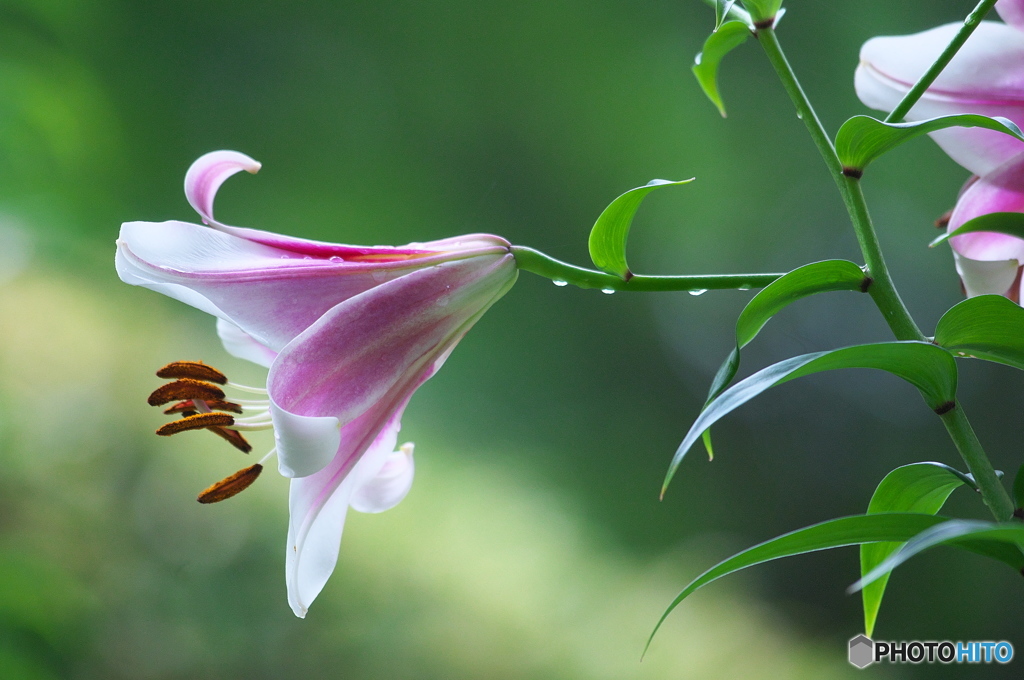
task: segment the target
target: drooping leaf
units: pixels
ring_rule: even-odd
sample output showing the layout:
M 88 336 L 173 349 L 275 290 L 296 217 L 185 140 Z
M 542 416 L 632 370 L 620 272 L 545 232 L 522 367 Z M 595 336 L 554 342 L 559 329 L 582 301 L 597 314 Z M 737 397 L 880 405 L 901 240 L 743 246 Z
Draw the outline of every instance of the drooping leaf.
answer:
M 852 262 L 841 260 L 829 260 L 802 266 L 784 275 L 760 291 L 751 299 L 738 318 L 736 326 L 736 347 L 719 369 L 709 391 L 708 402 L 717 397 L 735 375 L 740 364 L 740 350 L 752 341 L 772 317 L 791 303 L 817 293 L 843 290 L 854 291 L 859 290 L 866 291 L 870 282 L 861 268 Z
M 950 127 L 980 127 L 1004 133 L 1024 141 L 1024 135 L 1013 121 L 1000 117 L 988 117 L 976 114 L 958 114 L 938 117 L 920 121 L 903 123 L 887 123 L 869 116 L 859 115 L 848 119 L 838 131 L 835 142 L 836 151 L 843 166 L 853 171 L 862 171 L 873 160 L 903 143 L 921 135 Z
M 686 453 L 703 431 L 725 415 L 772 387 L 809 374 L 843 368 L 870 368 L 884 370 L 904 379 L 917 387 L 930 408 L 939 409 L 954 401 L 957 377 L 955 361 L 949 352 L 930 343 L 914 341 L 904 341 L 853 346 L 829 351 L 807 354 L 787 359 L 761 370 L 729 388 L 708 404 L 693 424 L 674 456 L 662 489 L 662 495 Z
M 598 218 L 589 236 L 589 250 L 592 260 L 597 267 L 606 272 L 617 276 L 627 281 L 632 275 L 628 267 L 625 254 L 627 237 L 634 216 L 641 203 L 648 193 L 660 187 L 681 185 L 694 181 L 692 178 L 684 181 L 653 180 L 646 185 L 629 190 L 618 197 L 607 206 Z
M 929 246 L 934 247 L 949 239 L 963 234 L 975 232 L 991 232 L 1005 234 L 1019 238 L 1024 239 L 1024 213 L 1014 212 L 996 212 L 984 214 L 969 220 L 953 231 L 943 234 L 932 241 Z
M 1020 551 L 1024 543 L 1024 524 L 1017 522 L 998 523 L 973 520 L 949 520 L 925 530 L 913 538 L 909 539 L 904 546 L 892 554 L 850 587 L 848 592 L 856 592 L 885 575 L 915 555 L 935 546 L 947 544 L 965 548 L 1006 563 L 1018 571 L 1024 566 L 1024 554 Z
M 965 483 L 973 487 L 974 483 L 972 478 L 944 464 L 932 462 L 925 462 L 906 465 L 893 470 L 884 477 L 877 487 L 869 503 L 867 511 L 869 515 L 892 512 L 909 512 L 935 515 L 939 511 L 953 490 Z M 871 637 L 889 575 L 885 575 L 863 589 L 862 594 L 866 636 Z M 860 548 L 861 576 L 868 573 L 904 544 L 898 542 L 863 543 Z
M 946 312 L 936 326 L 935 342 L 958 356 L 981 359 L 1004 364 L 1024 370 L 1024 309 L 1006 298 L 996 295 L 982 295 L 962 301 Z
M 929 514 L 903 513 L 880 513 L 837 518 L 799 529 L 777 537 L 733 555 L 706 571 L 687 585 L 665 610 L 648 639 L 646 650 L 654 636 L 671 612 L 687 597 L 702 587 L 722 577 L 752 566 L 781 558 L 834 548 L 883 541 L 906 541 L 926 530 L 949 520 Z
M 749 27 L 740 21 L 732 20 L 720 25 L 706 40 L 701 51 L 696 57 L 692 70 L 699 84 L 706 95 L 716 106 L 722 116 L 726 118 L 726 111 L 718 87 L 718 73 L 719 65 L 727 54 L 747 40 L 751 34 Z

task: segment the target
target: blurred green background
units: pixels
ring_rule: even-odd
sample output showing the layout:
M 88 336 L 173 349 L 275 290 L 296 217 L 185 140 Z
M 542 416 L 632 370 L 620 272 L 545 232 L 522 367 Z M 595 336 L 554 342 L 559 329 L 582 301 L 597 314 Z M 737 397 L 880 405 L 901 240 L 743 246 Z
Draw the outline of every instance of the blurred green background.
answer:
M 816 376 L 783 386 L 732 415 L 716 431 L 716 461 L 690 455 L 663 503 L 656 496 L 671 454 L 697 412 L 715 369 L 731 347 L 734 318 L 751 293 L 613 295 L 560 287 L 527 273 L 463 341 L 442 372 L 416 393 L 400 436 L 417 444 L 417 481 L 405 502 L 382 516 L 350 513 L 338 570 L 303 622 L 286 607 L 283 577 L 287 483 L 273 474 L 229 503 L 200 507 L 194 494 L 244 463 L 217 438 L 193 432 L 168 441 L 151 435 L 164 417 L 144 404 L 160 364 L 199 358 L 255 383 L 264 376 L 221 350 L 211 318 L 156 294 L 119 283 L 113 269 L 113 241 L 122 220 L 195 219 L 181 192 L 184 171 L 210 149 L 239 149 L 264 163 L 260 175 L 234 178 L 219 195 L 218 216 L 230 223 L 355 244 L 398 244 L 485 230 L 585 265 L 588 227 L 612 198 L 655 177 L 698 181 L 650 196 L 635 222 L 629 260 L 643 273 L 782 271 L 826 257 L 860 258 L 841 203 L 800 123 L 753 40 L 728 58 L 721 77 L 730 118 L 722 120 L 688 73 L 714 15 L 696 0 L 553 0 L 490 4 L 465 0 L 349 2 L 0 0 L 0 676 L 6 680 L 65 678 L 797 678 L 852 677 L 845 641 L 862 630 L 859 598 L 843 594 L 858 571 L 855 549 L 812 555 L 754 569 L 703 590 L 673 615 L 640 665 L 642 643 L 665 606 L 688 580 L 732 552 L 799 526 L 863 510 L 876 483 L 890 468 L 918 460 L 960 463 L 941 426 L 910 387 L 889 376 L 859 371 Z M 864 183 L 896 282 L 924 329 L 961 296 L 947 248 L 925 248 L 967 174 L 924 139 L 877 161 Z M 893 575 L 876 634 L 881 639 L 1008 639 L 1021 648 L 1021 577 L 973 555 L 941 550 L 915 559 Z M 852 76 L 860 44 L 872 35 L 912 32 L 965 16 L 972 0 L 834 3 L 792 0 L 779 35 L 830 131 L 863 108 L 853 95 Z M 836 292 L 785 310 L 744 354 L 744 373 L 793 354 L 891 337 L 866 297 Z M 997 467 L 1014 472 L 1020 463 L 1024 380 L 1010 369 L 964 363 L 960 394 Z M 963 668 L 873 669 L 888 677 L 961 677 Z M 950 511 L 985 518 L 980 499 L 960 490 Z

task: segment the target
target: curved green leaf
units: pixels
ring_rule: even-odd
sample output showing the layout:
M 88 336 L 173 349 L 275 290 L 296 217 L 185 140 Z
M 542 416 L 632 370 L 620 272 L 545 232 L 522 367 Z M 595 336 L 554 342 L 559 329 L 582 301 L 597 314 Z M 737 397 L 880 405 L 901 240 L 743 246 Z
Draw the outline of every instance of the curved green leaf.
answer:
M 737 0 L 715 0 L 715 12 L 716 16 L 715 31 L 719 29 L 726 20 L 730 11 Z
M 701 51 L 696 57 L 692 70 L 699 84 L 706 95 L 716 106 L 722 116 L 726 118 L 726 111 L 718 87 L 718 70 L 721 62 L 727 54 L 747 40 L 751 35 L 750 28 L 742 22 L 733 20 L 720 25 L 706 40 Z
M 924 462 L 906 465 L 892 470 L 878 485 L 869 503 L 867 511 L 869 515 L 894 512 L 909 512 L 935 515 L 939 511 L 953 490 L 964 484 L 975 486 L 972 478 L 944 464 L 932 462 Z M 889 575 L 885 575 L 863 589 L 862 594 L 866 636 L 871 637 Z M 904 544 L 898 542 L 863 543 L 860 548 L 861 576 L 868 573 Z
M 996 295 L 982 295 L 962 301 L 946 312 L 936 326 L 935 342 L 958 356 L 981 359 L 1004 364 L 1024 370 L 1024 309 L 1006 298 Z
M 981 215 L 966 222 L 952 232 L 948 232 L 936 238 L 928 246 L 934 247 L 955 236 L 975 232 L 991 232 L 1005 234 L 1019 238 L 1024 239 L 1024 213 L 1014 212 L 995 212 Z
M 627 280 L 632 276 L 627 264 L 625 254 L 626 242 L 632 221 L 639 206 L 648 193 L 660 187 L 686 184 L 693 181 L 692 178 L 684 181 L 653 180 L 644 186 L 632 189 L 619 196 L 608 205 L 598 218 L 589 235 L 589 250 L 592 260 L 597 267 L 606 272 Z
M 849 588 L 848 592 L 854 592 L 881 578 L 913 556 L 935 546 L 946 544 L 965 548 L 1005 562 L 1018 571 L 1024 564 L 1024 555 L 1020 552 L 1024 542 L 1024 524 L 1019 522 L 999 523 L 971 520 L 950 520 L 927 529 L 908 541 L 903 547 L 891 555 Z
M 752 19 L 756 22 L 764 22 L 778 17 L 783 0 L 743 0 L 744 7 L 750 12 Z
M 701 433 L 722 417 L 770 388 L 802 376 L 824 371 L 845 368 L 871 368 L 884 370 L 904 379 L 917 387 L 931 409 L 944 407 L 955 398 L 957 375 L 955 361 L 949 352 L 933 344 L 915 341 L 905 341 L 862 345 L 792 357 L 761 370 L 729 388 L 707 405 L 692 426 L 675 453 L 662 488 L 662 496 L 682 459 Z
M 838 131 L 835 142 L 836 151 L 843 166 L 853 171 L 862 171 L 870 162 L 899 145 L 921 135 L 950 127 L 980 127 L 1004 133 L 1024 141 L 1024 135 L 1013 121 L 1000 117 L 990 117 L 974 114 L 958 114 L 933 118 L 921 121 L 902 123 L 887 123 L 868 116 L 860 115 L 848 119 Z
M 708 402 L 717 397 L 735 375 L 740 364 L 740 350 L 752 341 L 772 317 L 791 303 L 817 293 L 843 290 L 854 291 L 866 291 L 869 280 L 862 269 L 852 262 L 844 260 L 828 260 L 802 266 L 786 274 L 763 289 L 753 297 L 738 317 L 736 328 L 736 347 L 719 369 L 709 391 Z
M 906 541 L 928 529 L 944 523 L 947 519 L 928 514 L 904 513 L 881 513 L 837 518 L 793 531 L 747 549 L 719 563 L 692 581 L 681 591 L 664 612 L 649 637 L 645 651 L 656 633 L 671 612 L 688 596 L 702 587 L 722 577 L 752 566 L 781 558 L 834 548 L 883 541 Z

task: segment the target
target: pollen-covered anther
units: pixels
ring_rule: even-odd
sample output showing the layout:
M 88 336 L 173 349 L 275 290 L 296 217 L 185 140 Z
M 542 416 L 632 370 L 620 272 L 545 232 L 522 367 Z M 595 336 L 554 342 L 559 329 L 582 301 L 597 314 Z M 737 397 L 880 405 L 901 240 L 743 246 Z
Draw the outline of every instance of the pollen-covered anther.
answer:
M 222 413 L 199 413 L 199 414 L 187 416 L 181 419 L 165 424 L 156 431 L 156 434 L 163 436 L 168 436 L 189 430 L 228 426 L 234 424 L 234 418 L 228 414 Z
M 251 452 L 252 447 L 240 432 L 222 427 L 218 426 L 210 426 L 207 429 L 221 437 L 238 449 L 247 454 Z
M 205 401 L 221 401 L 225 397 L 223 390 L 211 383 L 189 378 L 184 378 L 157 388 L 147 399 L 150 406 L 160 406 L 176 400 L 197 399 Z
M 197 498 L 198 502 L 205 504 L 220 502 L 236 495 L 250 486 L 258 477 L 264 467 L 258 463 L 241 470 L 215 483 L 200 493 Z
M 188 378 L 216 383 L 222 385 L 227 384 L 227 377 L 220 371 L 199 361 L 174 361 L 159 369 L 156 373 L 158 377 L 171 379 Z

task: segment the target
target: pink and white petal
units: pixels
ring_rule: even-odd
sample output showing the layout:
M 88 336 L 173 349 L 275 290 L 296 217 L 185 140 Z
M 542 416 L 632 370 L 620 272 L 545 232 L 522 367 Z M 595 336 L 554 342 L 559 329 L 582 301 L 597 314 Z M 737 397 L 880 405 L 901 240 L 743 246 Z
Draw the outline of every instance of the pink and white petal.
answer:
M 1024 33 L 1000 23 L 982 22 L 974 34 L 907 116 L 907 120 L 919 120 L 944 115 L 967 113 L 1005 117 L 1024 126 L 1024 71 L 1019 67 L 1024 61 Z M 873 108 L 890 111 L 931 64 L 959 28 L 960 24 L 949 24 L 913 35 L 872 38 L 862 47 L 860 64 L 855 74 L 855 88 L 862 102 Z M 985 174 L 1024 150 L 1024 143 L 1001 133 L 973 128 L 951 128 L 931 134 L 936 142 L 956 161 L 976 174 Z
M 334 415 L 344 425 L 367 411 L 396 388 L 407 383 L 445 353 L 490 305 L 510 288 L 518 273 L 512 256 L 506 253 L 444 263 L 412 272 L 336 305 L 281 351 L 268 376 L 268 389 L 273 400 L 281 407 L 299 415 Z
M 1006 295 L 1015 281 L 1020 263 L 1016 260 L 992 261 L 983 261 L 970 259 L 954 251 L 954 260 L 957 271 L 963 283 L 968 298 L 987 294 Z
M 252 362 L 264 367 L 269 368 L 278 354 L 257 341 L 250 335 L 246 333 L 232 323 L 218 318 L 216 327 L 218 335 L 226 351 L 235 357 Z
M 346 440 L 355 440 L 355 447 L 365 452 L 363 460 L 351 467 L 339 456 L 326 468 L 311 476 L 293 479 L 290 485 L 289 504 L 290 516 L 286 555 L 286 583 L 289 602 L 296 616 L 304 618 L 309 606 L 319 594 L 336 566 L 345 517 L 352 497 L 358 487 L 378 472 L 381 464 L 381 454 L 387 455 L 395 446 L 407 397 L 403 402 L 390 405 L 395 408 L 381 420 L 366 417 L 350 424 L 343 433 Z
M 948 229 L 951 233 L 971 219 L 995 212 L 1024 212 L 1024 155 L 1020 155 L 972 183 L 962 192 L 950 217 Z M 973 260 L 992 261 L 1015 260 L 1024 261 L 1024 240 L 1009 235 L 987 232 L 978 232 L 951 238 L 951 247 L 960 254 Z
M 187 171 L 184 182 L 184 187 L 187 200 L 207 224 L 215 223 L 213 212 L 215 196 L 220 186 L 230 177 L 242 170 L 254 174 L 260 170 L 261 164 L 245 154 L 233 151 L 223 150 L 206 153 L 195 161 Z
M 357 488 L 351 498 L 350 504 L 353 509 L 365 513 L 380 513 L 395 507 L 408 493 L 412 485 L 414 474 L 413 443 L 403 444 L 399 450 L 389 453 L 377 474 Z
M 995 9 L 1003 20 L 1008 24 L 1019 30 L 1024 30 L 1024 0 L 1000 0 L 995 4 Z
M 335 416 L 311 416 L 294 414 L 280 407 L 271 399 L 270 412 L 274 427 L 274 434 L 280 475 L 290 478 L 309 476 L 323 469 L 332 461 L 339 449 L 342 437 L 341 425 Z

